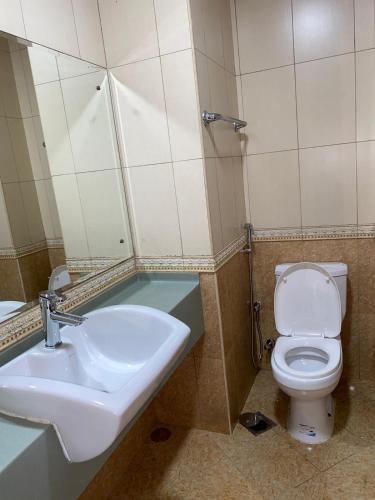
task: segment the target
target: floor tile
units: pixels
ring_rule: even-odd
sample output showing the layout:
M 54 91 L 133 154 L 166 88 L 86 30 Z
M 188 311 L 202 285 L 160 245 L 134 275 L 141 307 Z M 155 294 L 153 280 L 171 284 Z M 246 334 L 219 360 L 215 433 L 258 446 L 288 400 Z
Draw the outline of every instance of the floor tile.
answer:
M 312 445 L 301 443 L 291 437 L 287 431 L 282 430 L 279 435 L 297 452 L 321 471 L 325 471 L 329 468 L 359 451 L 362 447 L 362 444 L 359 438 L 358 438 L 344 429 L 334 434 L 328 442 L 322 444 Z
M 352 500 L 356 499 L 361 500 L 373 500 L 375 497 L 375 479 L 374 475 L 375 463 L 375 450 L 372 448 L 356 454 L 341 462 L 319 476 L 318 480 L 313 479 L 306 482 L 293 490 L 288 491 L 286 496 L 280 496 L 280 499 L 295 500 L 301 500 L 305 499 L 314 500 Z
M 276 498 L 281 489 L 288 489 L 318 474 L 318 469 L 300 455 L 276 432 L 270 431 L 255 437 L 241 425 L 237 425 L 231 437 L 217 434 L 214 437 L 216 442 L 246 480 L 251 484 L 266 498 Z

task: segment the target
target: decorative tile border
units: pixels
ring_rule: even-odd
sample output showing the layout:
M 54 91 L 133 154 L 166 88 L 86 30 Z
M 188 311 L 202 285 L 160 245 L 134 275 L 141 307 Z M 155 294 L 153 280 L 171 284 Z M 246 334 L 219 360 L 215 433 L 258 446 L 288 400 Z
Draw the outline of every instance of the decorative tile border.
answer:
M 307 227 L 300 229 L 281 229 L 255 230 L 254 237 L 254 241 L 285 241 L 306 240 L 337 239 L 370 238 L 375 238 L 375 226 L 366 226 L 349 225 L 345 226 Z
M 95 258 L 86 259 L 70 258 L 66 258 L 66 263 L 70 272 L 77 273 L 85 273 L 95 271 L 100 271 L 116 265 L 120 263 L 125 260 L 122 258 L 116 258 L 118 259 L 111 258 L 97 257 Z
M 158 272 L 162 271 L 167 272 L 216 272 L 219 268 L 223 266 L 228 259 L 241 248 L 245 245 L 246 241 L 245 235 L 241 235 L 240 237 L 231 243 L 221 251 L 212 257 L 207 256 L 195 257 L 162 257 L 158 258 L 152 257 L 148 257 L 136 258 L 136 267 L 138 271 Z
M 358 228 L 358 238 L 375 238 L 375 225 L 359 225 Z
M 325 239 L 335 239 L 358 238 L 358 225 L 348 225 L 346 226 L 339 226 L 317 227 L 309 227 L 303 228 L 302 232 L 304 240 Z
M 268 241 L 301 240 L 302 238 L 302 230 L 296 228 L 294 229 L 280 229 L 258 230 L 254 230 L 254 241 Z
M 15 259 L 23 257 L 43 250 L 47 250 L 50 248 L 62 248 L 64 247 L 62 239 L 55 239 L 51 240 L 44 240 L 40 242 L 33 244 L 27 245 L 20 247 L 9 247 L 0 249 L 0 260 L 4 260 Z

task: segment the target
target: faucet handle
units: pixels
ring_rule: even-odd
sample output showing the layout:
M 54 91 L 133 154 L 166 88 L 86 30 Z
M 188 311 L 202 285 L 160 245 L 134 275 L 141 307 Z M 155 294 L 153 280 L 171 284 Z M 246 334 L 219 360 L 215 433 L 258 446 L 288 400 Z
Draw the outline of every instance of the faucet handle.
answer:
M 54 306 L 66 300 L 66 296 L 63 294 L 57 291 L 51 290 L 46 290 L 39 293 L 39 300 L 40 304 L 46 303 L 50 304 Z

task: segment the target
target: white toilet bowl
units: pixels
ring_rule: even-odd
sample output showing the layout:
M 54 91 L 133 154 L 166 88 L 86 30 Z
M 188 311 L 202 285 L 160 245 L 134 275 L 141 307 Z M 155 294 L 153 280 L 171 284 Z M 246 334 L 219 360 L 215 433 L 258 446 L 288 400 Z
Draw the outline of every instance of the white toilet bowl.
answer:
M 343 317 L 339 290 L 333 277 L 320 265 L 308 263 L 301 263 L 288 266 L 278 279 L 275 291 L 275 320 L 277 329 L 281 335 L 276 342 L 271 361 L 273 376 L 283 391 L 291 397 L 288 421 L 288 431 L 296 439 L 304 443 L 317 444 L 328 440 L 332 436 L 334 420 L 334 404 L 331 394 L 339 382 L 342 371 L 343 362 L 340 336 L 341 322 Z

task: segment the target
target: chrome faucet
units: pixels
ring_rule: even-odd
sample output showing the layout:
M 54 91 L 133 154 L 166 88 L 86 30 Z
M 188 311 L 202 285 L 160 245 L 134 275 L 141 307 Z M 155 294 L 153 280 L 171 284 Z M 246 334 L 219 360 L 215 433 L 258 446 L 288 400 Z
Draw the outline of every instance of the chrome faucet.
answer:
M 87 318 L 80 316 L 59 311 L 56 309 L 58 304 L 62 303 L 66 298 L 64 295 L 52 290 L 47 290 L 39 293 L 39 302 L 41 310 L 43 326 L 45 337 L 45 347 L 53 349 L 61 345 L 60 324 L 77 326 L 83 323 Z

